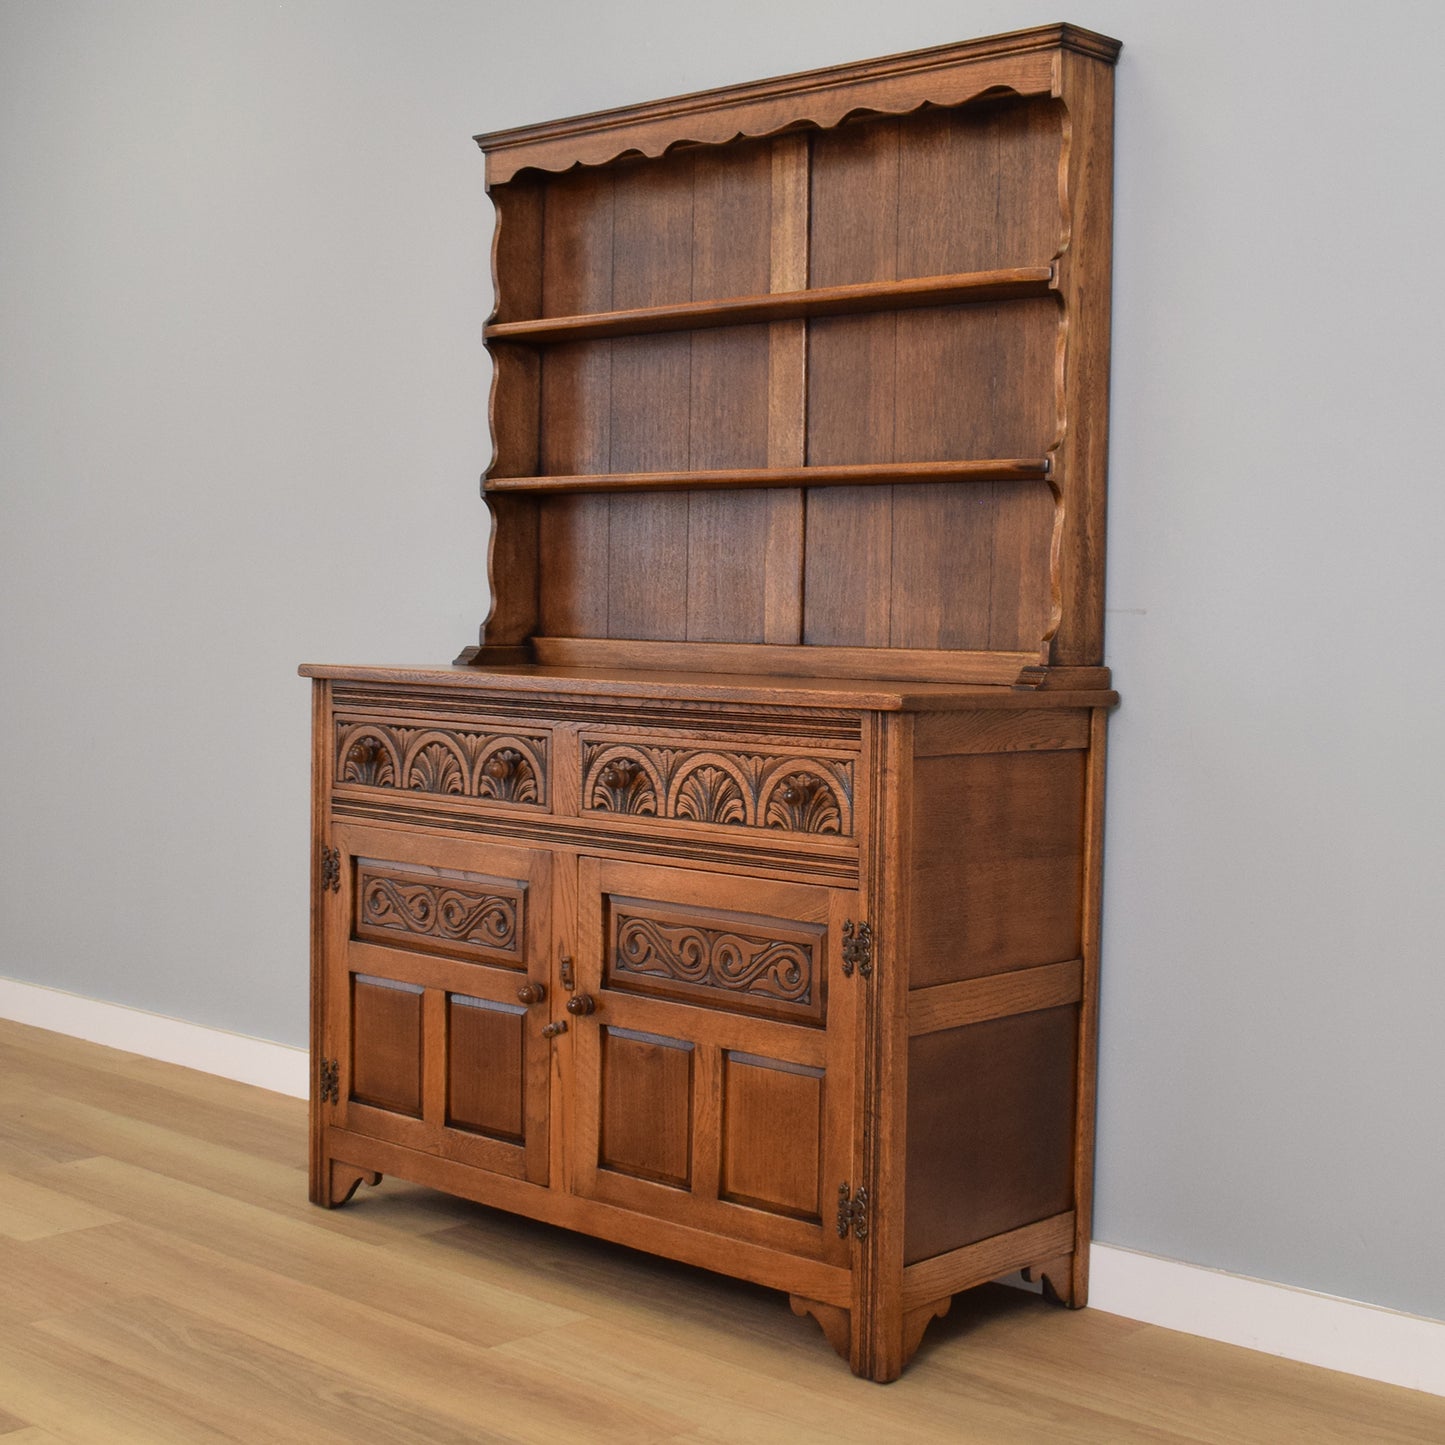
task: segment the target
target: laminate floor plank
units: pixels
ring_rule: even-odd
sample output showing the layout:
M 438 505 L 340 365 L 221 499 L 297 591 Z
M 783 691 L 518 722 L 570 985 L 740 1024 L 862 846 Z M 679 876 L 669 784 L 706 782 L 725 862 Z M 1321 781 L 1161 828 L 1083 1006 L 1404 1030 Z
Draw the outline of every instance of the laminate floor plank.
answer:
M 125 1286 L 127 1297 L 149 1294 L 156 1303 L 285 1352 L 288 1357 L 347 1376 L 359 1392 L 384 1379 L 399 1402 L 448 1422 L 437 1438 L 447 1440 L 446 1430 L 470 1428 L 478 1418 L 478 1382 L 485 1380 L 487 1439 L 532 1440 L 545 1424 L 555 1437 L 617 1445 L 662 1435 L 642 1431 L 630 1401 L 606 1389 L 582 1393 L 572 1379 L 558 1379 L 554 1358 L 521 1347 L 515 1363 L 438 1330 L 340 1301 L 332 1291 L 297 1282 L 255 1265 L 240 1263 L 215 1250 L 178 1240 L 160 1229 L 128 1223 L 65 1238 L 74 1253 L 89 1252 L 90 1260 L 73 1259 L 72 1267 L 86 1264 Z
M 295 1445 L 345 1441 L 602 1445 L 969 1445 L 1443 1445 L 1445 1400 L 1311 1368 L 1091 1311 L 1067 1312 L 1000 1285 L 965 1294 L 930 1331 L 905 1378 L 886 1388 L 852 1378 L 811 1321 L 795 1318 L 779 1294 L 390 1180 L 335 1212 L 305 1203 L 305 1107 L 298 1101 L 0 1021 L 0 1445 Z
M 27 1325 L 13 1325 L 0 1321 L 0 1396 L 9 1408 L 70 1445 L 209 1445 L 233 1445 L 246 1437 L 208 1421 L 188 1400 L 134 1372 L 116 1366 Z
M 15 1240 L 24 1241 L 113 1221 L 115 1217 L 103 1209 L 86 1204 L 8 1171 L 0 1175 L 0 1236 Z
M 350 1237 L 308 1217 L 294 1218 L 158 1175 L 121 1160 L 97 1157 L 51 1167 L 42 1177 L 49 1186 L 82 1201 L 108 1204 L 116 1215 L 144 1225 L 163 1219 L 169 1232 L 183 1240 L 212 1247 L 231 1258 L 258 1265 L 294 1280 L 322 1285 L 342 1299 L 419 1323 L 430 1324 L 471 1343 L 493 1344 L 571 1321 L 572 1315 L 544 1302 L 401 1255 L 398 1251 Z
M 0 1239 L 0 1322 L 32 1323 L 52 1315 L 92 1308 L 122 1297 L 128 1292 L 111 1267 L 97 1267 L 97 1252 L 103 1252 L 107 1226 L 98 1226 L 95 1230 L 72 1231 L 27 1242 Z M 86 1248 L 93 1235 L 100 1237 L 93 1247 Z
M 450 1227 L 470 1217 L 465 1202 L 426 1189 L 395 1189 L 384 1193 L 385 1208 L 346 1213 L 316 1212 L 307 1201 L 304 1151 L 293 1148 L 293 1158 L 282 1160 L 257 1155 L 216 1139 L 199 1139 L 150 1120 L 123 1115 L 71 1098 L 47 1097 L 31 1089 L 21 1100 L 26 1119 L 33 1128 L 84 1142 L 89 1147 L 77 1157 L 119 1156 L 143 1169 L 247 1203 L 255 1204 L 357 1237 L 384 1238 L 398 1230 L 413 1234 Z M 14 1168 L 27 1176 L 49 1160 Z
M 240 1085 L 243 1092 L 278 1101 L 275 1105 L 258 1109 L 250 1098 L 237 1099 L 237 1108 L 228 1108 L 210 1086 L 218 1081 L 175 1066 L 164 1065 L 163 1081 L 95 1067 L 69 1058 L 51 1058 L 30 1046 L 21 1047 L 10 1038 L 0 1040 L 0 1073 L 21 1072 L 30 1088 L 39 1087 L 54 1096 L 99 1102 L 113 1114 L 165 1123 L 167 1127 L 202 1141 L 224 1137 L 235 1147 L 287 1164 L 296 1160 L 296 1126 L 305 1127 L 306 1108 L 303 1102 Z M 208 1088 L 192 1091 L 183 1087 L 186 1076 L 207 1080 Z

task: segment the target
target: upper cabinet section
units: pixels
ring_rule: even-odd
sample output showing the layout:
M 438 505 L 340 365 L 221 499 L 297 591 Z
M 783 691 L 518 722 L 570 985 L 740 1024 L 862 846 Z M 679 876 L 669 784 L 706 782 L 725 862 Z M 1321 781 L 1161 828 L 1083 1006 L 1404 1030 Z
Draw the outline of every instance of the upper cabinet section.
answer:
M 496 363 L 492 401 L 493 611 L 482 646 L 523 647 L 548 660 L 615 661 L 625 656 L 584 642 L 711 643 L 707 660 L 631 650 L 630 663 L 999 681 L 1036 668 L 1096 667 L 1101 661 L 1112 146 L 1112 68 L 1118 44 L 1070 26 L 1055 26 L 481 137 L 497 219 L 493 256 L 497 306 L 485 332 Z M 892 650 L 900 656 L 844 656 L 836 650 Z M 806 658 L 757 649 L 806 649 Z

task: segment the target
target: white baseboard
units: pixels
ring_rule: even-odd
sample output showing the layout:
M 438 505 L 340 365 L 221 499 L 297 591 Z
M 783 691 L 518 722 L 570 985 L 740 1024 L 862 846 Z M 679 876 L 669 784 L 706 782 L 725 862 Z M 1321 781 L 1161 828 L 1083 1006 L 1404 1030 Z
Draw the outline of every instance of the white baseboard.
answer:
M 1400 1313 L 1363 1303 L 1175 1261 L 1097 1242 L 1091 1249 L 1090 1307 L 1139 1321 L 1395 1385 L 1445 1396 L 1445 1322 Z M 303 1098 L 309 1093 L 308 1051 L 0 977 L 0 1017 Z
M 0 1017 L 253 1085 L 295 1097 L 309 1096 L 309 1051 L 28 983 L 0 977 Z
M 1112 1245 L 1095 1243 L 1091 1248 L 1089 1307 L 1143 1322 L 1378 1381 L 1445 1396 L 1445 1321 L 1411 1315 L 1356 1301 L 1171 1260 Z

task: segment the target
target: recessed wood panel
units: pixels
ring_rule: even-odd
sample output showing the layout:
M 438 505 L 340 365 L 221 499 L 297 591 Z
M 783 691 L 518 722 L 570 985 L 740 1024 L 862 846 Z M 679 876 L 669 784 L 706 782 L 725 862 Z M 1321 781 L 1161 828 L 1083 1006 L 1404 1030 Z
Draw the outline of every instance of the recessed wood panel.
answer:
M 1043 481 L 816 488 L 807 491 L 804 640 L 815 645 L 928 649 L 1029 651 L 1039 648 L 1048 624 L 1051 602 L 1050 550 L 1054 519 L 1053 495 Z
M 352 1026 L 351 1097 L 358 1102 L 418 1118 L 421 1114 L 423 1050 L 422 1019 L 423 990 L 420 986 L 363 975 L 352 975 Z
M 1080 955 L 1084 818 L 1085 753 L 1079 751 L 921 757 L 915 760 L 914 840 L 916 862 L 911 881 L 910 987 L 919 988 L 1007 970 L 1068 960 Z
M 603 1168 L 685 1189 L 690 1184 L 693 1086 L 693 1045 L 689 1042 L 636 1031 L 602 1027 L 602 1102 L 598 1165 Z
M 902 120 L 858 121 L 813 138 L 811 285 L 817 286 L 989 270 L 1006 266 L 1049 263 L 1063 240 L 1058 181 L 1063 111 L 1048 100 L 976 104 L 936 110 Z
M 514 1005 L 452 994 L 447 998 L 447 1125 L 520 1143 L 525 1131 L 524 1008 Z
M 1041 456 L 1055 443 L 1058 412 L 1053 380 L 1061 312 L 1052 297 L 1002 303 L 920 308 L 892 314 L 819 318 L 809 322 L 808 463 L 818 465 L 866 462 L 959 460 Z
M 543 207 L 543 257 L 542 314 L 552 316 L 612 309 L 614 257 L 614 172 L 607 168 L 578 168 L 568 174 L 547 179 Z
M 803 1219 L 817 1220 L 821 1215 L 820 1172 L 824 1100 L 824 1070 L 738 1052 L 724 1054 L 724 1083 L 721 1196 L 731 1201 Z
M 1073 1207 L 1073 1148 L 1078 1008 L 1071 1005 L 999 1019 L 913 1038 L 909 1043 L 905 1258 L 910 1263 L 1064 1212 Z
M 704 148 L 693 151 L 693 243 L 691 297 L 696 300 L 763 294 L 769 291 L 773 237 L 771 229 L 773 142 L 763 141 L 720 148 Z

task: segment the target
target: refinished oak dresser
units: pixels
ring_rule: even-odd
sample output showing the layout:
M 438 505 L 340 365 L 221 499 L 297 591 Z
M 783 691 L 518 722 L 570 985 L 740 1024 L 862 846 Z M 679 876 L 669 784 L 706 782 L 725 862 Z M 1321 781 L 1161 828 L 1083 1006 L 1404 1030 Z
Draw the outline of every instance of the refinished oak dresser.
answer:
M 303 667 L 315 686 L 312 1199 L 332 1207 L 386 1173 L 786 1291 L 861 1376 L 895 1379 L 955 1292 L 1023 1267 L 1066 1304 L 1085 1302 L 1090 1224 L 1105 720 L 1116 698 L 1102 655 L 1114 42 L 1065 24 L 481 137 L 495 229 L 489 579 L 494 599 L 479 642 L 448 668 Z

